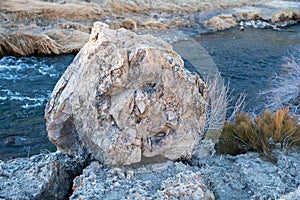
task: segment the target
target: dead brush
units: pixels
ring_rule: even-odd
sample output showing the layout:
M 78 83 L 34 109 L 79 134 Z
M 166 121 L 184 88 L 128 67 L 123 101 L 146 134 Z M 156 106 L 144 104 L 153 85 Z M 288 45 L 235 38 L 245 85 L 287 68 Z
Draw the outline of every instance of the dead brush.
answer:
M 52 39 L 45 35 L 35 35 L 33 34 L 19 33 L 18 32 L 13 34 L 6 37 L 2 35 L 0 35 L 0 56 L 11 55 L 19 56 L 23 56 L 37 54 L 59 54 L 60 52 L 60 46 L 54 41 Z
M 273 78 L 272 87 L 271 89 L 261 92 L 260 95 L 266 98 L 266 102 L 264 106 L 272 111 L 279 108 L 287 106 L 290 108 L 291 113 L 298 115 L 300 114 L 300 90 L 299 92 L 300 84 L 300 56 L 292 56 L 289 58 L 285 58 L 285 62 L 282 66 L 283 73 Z M 295 49 L 295 55 L 300 55 L 300 49 Z
M 300 127 L 297 123 L 297 118 L 290 115 L 288 108 L 278 109 L 273 115 L 269 110 L 265 111 L 263 115 L 255 117 L 253 121 L 249 115 L 250 114 L 243 113 L 237 114 L 234 122 L 226 122 L 222 131 L 219 144 L 216 146 L 219 152 L 233 155 L 237 155 L 249 151 L 254 151 L 259 153 L 269 159 L 273 161 L 272 150 L 276 148 L 283 150 L 287 150 L 291 146 L 300 146 Z

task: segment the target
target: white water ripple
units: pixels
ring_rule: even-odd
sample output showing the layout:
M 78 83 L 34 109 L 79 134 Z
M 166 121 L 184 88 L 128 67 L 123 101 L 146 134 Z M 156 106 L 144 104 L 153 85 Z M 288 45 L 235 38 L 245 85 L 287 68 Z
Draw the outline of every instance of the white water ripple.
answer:
M 25 109 L 41 106 L 43 106 L 47 100 L 48 99 L 48 95 L 44 96 L 34 97 L 25 96 L 18 92 L 13 92 L 7 89 L 3 89 L 5 90 L 0 90 L 0 94 L 3 93 L 7 93 L 3 95 L 0 95 L 0 100 L 6 100 L 15 101 L 19 101 L 24 103 L 21 107 Z

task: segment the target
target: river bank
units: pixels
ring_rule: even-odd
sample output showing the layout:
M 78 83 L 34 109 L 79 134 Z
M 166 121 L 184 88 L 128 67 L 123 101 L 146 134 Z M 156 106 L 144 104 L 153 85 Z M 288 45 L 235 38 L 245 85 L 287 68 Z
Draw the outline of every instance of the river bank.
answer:
M 6 56 L 11 55 L 15 56 L 46 55 L 62 54 L 78 52 L 81 48 L 88 40 L 93 22 L 100 21 L 109 24 L 110 28 L 114 29 L 123 28 L 143 33 L 153 31 L 166 31 L 176 29 L 191 29 L 199 33 L 210 31 L 227 29 L 244 22 L 253 26 L 257 26 L 257 19 L 266 26 L 277 27 L 298 23 L 300 18 L 300 2 L 276 1 L 256 1 L 240 0 L 236 1 L 222 0 L 213 3 L 207 0 L 200 3 L 194 0 L 188 2 L 184 0 L 176 1 L 169 1 L 167 3 L 140 1 L 138 3 L 134 1 L 124 1 L 120 0 L 114 1 L 96 0 L 89 2 L 76 0 L 64 1 L 31 1 L 9 0 L 2 3 L 0 7 L 0 56 Z
M 264 160 L 258 153 L 249 153 L 237 156 L 217 155 L 212 151 L 210 155 L 205 156 L 197 154 L 188 162 L 183 163 L 179 162 L 153 163 L 131 168 L 115 167 L 110 167 L 96 161 L 88 159 L 84 161 L 64 155 L 59 152 L 53 153 L 44 153 L 28 158 L 19 158 L 4 162 L 0 161 L 0 199 L 39 199 L 44 198 L 67 199 L 88 199 L 92 198 L 101 199 L 157 199 L 178 198 L 188 194 L 192 197 L 206 199 L 299 199 L 299 191 L 300 177 L 297 168 L 299 164 L 299 151 L 285 152 L 286 154 L 277 151 L 273 152 L 278 162 L 274 163 Z M 137 23 L 136 32 L 145 32 L 151 29 L 141 29 Z M 168 31 L 168 29 L 156 28 L 154 31 Z M 20 46 L 25 45 L 29 41 L 23 41 Z M 67 47 L 63 44 L 59 48 Z M 98 1 L 102 4 L 107 1 Z M 72 32 L 75 28 L 69 28 Z M 47 71 L 49 77 L 51 72 Z

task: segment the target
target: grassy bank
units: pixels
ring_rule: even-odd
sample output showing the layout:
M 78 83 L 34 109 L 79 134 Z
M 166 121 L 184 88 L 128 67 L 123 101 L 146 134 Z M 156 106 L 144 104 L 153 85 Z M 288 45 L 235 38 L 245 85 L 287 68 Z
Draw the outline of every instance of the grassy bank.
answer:
M 95 0 L 88 2 L 77 0 L 71 0 L 59 1 L 51 0 L 47 1 L 37 0 L 8 0 L 1 2 L 0 8 L 0 56 L 8 55 L 21 56 L 51 54 L 58 54 L 76 52 L 87 42 L 92 25 L 96 21 L 102 21 L 108 24 L 114 29 L 123 28 L 135 30 L 186 28 L 197 27 L 201 26 L 205 17 L 202 19 L 195 17 L 195 12 L 207 13 L 233 7 L 247 5 L 251 5 L 258 1 L 240 0 L 235 1 L 229 0 L 205 0 L 200 2 L 196 0 L 176 0 L 154 1 L 143 0 L 139 1 L 111 0 Z

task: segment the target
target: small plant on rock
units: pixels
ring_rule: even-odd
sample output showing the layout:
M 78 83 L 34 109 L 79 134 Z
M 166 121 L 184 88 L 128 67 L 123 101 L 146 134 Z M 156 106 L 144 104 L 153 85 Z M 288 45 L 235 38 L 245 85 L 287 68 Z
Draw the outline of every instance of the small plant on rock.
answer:
M 248 151 L 255 151 L 263 155 L 272 160 L 273 160 L 272 154 L 272 150 L 275 148 L 285 150 L 291 146 L 296 145 L 300 146 L 300 127 L 297 123 L 297 118 L 290 115 L 288 107 L 287 108 L 277 110 L 273 115 L 269 110 L 265 111 L 263 115 L 255 117 L 253 121 L 249 115 L 250 114 L 242 113 L 238 114 L 235 119 L 234 123 L 230 122 L 226 122 L 223 128 L 219 143 L 217 148 L 220 153 L 227 153 L 233 155 L 244 153 Z

